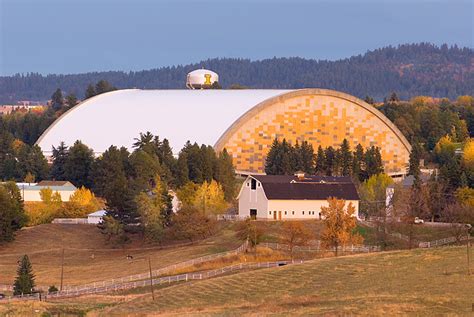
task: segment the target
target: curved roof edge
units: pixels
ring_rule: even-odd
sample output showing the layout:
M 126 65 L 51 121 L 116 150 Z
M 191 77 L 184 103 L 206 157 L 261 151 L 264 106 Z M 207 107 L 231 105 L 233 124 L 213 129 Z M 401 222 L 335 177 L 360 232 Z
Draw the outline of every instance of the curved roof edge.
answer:
M 272 106 L 277 102 L 286 100 L 290 98 L 312 94 L 310 95 L 317 95 L 334 97 L 346 100 L 354 103 L 373 114 L 383 122 L 397 137 L 409 152 L 411 152 L 411 145 L 401 132 L 387 117 L 374 107 L 362 100 L 358 98 L 348 94 L 332 90 L 312 88 L 308 88 L 306 89 L 301 89 L 282 94 L 268 99 L 260 103 L 249 110 L 236 120 L 222 135 L 215 144 L 214 147 L 217 151 L 221 151 L 232 136 L 240 128 L 249 120 L 265 109 Z
M 107 95 L 127 90 L 132 91 L 141 90 L 139 89 L 117 89 L 119 90 L 115 90 L 103 93 L 100 94 L 89 98 L 85 100 L 84 100 L 65 112 L 59 117 L 43 132 L 35 143 L 35 145 L 39 146 L 42 141 L 47 134 L 63 119 L 74 111 L 78 109 L 80 107 L 90 102 L 98 99 Z

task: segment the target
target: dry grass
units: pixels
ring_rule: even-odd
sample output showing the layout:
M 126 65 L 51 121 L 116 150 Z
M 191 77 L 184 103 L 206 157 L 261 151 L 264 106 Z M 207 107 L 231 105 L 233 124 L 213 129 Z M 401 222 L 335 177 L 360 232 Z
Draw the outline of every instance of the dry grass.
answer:
M 249 262 L 271 262 L 283 260 L 289 260 L 290 256 L 285 252 L 276 251 L 266 247 L 258 247 L 256 255 L 252 252 L 235 255 L 228 256 L 220 258 L 210 261 L 201 263 L 186 267 L 181 268 L 170 272 L 165 275 L 174 275 L 192 272 L 197 272 L 217 269 L 228 266 Z
M 149 294 L 126 303 L 94 311 L 91 316 L 119 316 L 132 313 L 139 315 L 226 315 L 230 316 L 241 315 L 249 316 L 266 315 L 350 315 L 354 314 L 371 315 L 456 315 L 472 313 L 471 308 L 474 301 L 474 275 L 466 276 L 465 247 L 449 247 L 441 249 L 405 251 L 322 259 L 316 260 L 303 264 L 248 272 L 164 288 L 158 291 L 156 300 L 152 301 Z
M 61 249 L 65 248 L 64 285 L 75 285 L 125 276 L 133 274 L 147 272 L 149 256 L 154 269 L 209 254 L 235 249 L 240 243 L 233 238 L 233 231 L 224 228 L 215 236 L 194 245 L 159 250 L 159 246 L 145 245 L 138 241 L 133 242 L 124 248 L 115 249 L 105 241 L 104 237 L 95 226 L 85 225 L 72 225 L 48 224 L 25 229 L 20 231 L 15 241 L 6 245 L 0 246 L 0 284 L 12 284 L 15 276 L 19 257 L 26 253 L 30 257 L 38 285 L 60 285 L 61 257 Z M 133 260 L 127 260 L 126 255 L 133 255 Z

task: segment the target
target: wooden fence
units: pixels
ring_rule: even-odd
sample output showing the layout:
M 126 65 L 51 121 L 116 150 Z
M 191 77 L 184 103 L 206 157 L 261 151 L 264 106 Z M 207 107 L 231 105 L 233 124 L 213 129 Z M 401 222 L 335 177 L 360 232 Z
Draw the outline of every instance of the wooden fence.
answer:
M 100 293 L 146 287 L 152 285 L 161 285 L 179 282 L 186 282 L 192 280 L 202 280 L 211 278 L 217 276 L 227 274 L 241 270 L 250 269 L 267 268 L 283 266 L 291 264 L 299 264 L 304 262 L 302 261 L 277 261 L 273 262 L 242 263 L 217 269 L 198 273 L 189 273 L 162 277 L 150 279 L 148 274 L 148 279 L 144 280 L 120 283 L 116 283 L 112 285 L 100 286 L 92 288 L 73 290 L 67 290 L 43 294 L 41 298 L 45 300 L 50 299 L 73 297 L 84 295 Z M 29 300 L 33 299 L 40 300 L 40 294 L 31 294 L 33 295 L 13 296 L 6 297 L 6 300 Z
M 381 246 L 375 246 L 353 245 L 344 246 L 338 247 L 338 251 L 345 252 L 363 253 L 376 252 L 381 252 Z M 335 248 L 331 248 L 327 249 L 321 247 L 321 243 L 318 241 L 319 243 L 313 245 L 301 246 L 294 246 L 292 251 L 311 252 L 335 251 Z M 290 247 L 286 244 L 272 243 L 261 243 L 260 246 L 268 247 L 272 249 L 279 250 L 289 251 Z

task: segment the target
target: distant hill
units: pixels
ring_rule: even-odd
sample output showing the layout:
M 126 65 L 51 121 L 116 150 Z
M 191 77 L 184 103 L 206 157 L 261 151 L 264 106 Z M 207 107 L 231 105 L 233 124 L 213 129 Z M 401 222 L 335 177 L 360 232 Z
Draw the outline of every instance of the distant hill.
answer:
M 401 45 L 397 47 L 386 47 L 348 58 L 335 61 L 305 59 L 296 57 L 288 58 L 276 58 L 254 61 L 248 59 L 218 58 L 206 60 L 195 64 L 176 66 L 133 72 L 113 71 L 66 75 L 42 75 L 33 73 L 22 75 L 0 77 L 0 103 L 10 103 L 19 100 L 47 100 L 58 87 L 66 93 L 73 93 L 82 98 L 87 85 L 105 79 L 118 88 L 168 89 L 185 88 L 185 79 L 188 72 L 194 69 L 204 67 L 219 72 L 221 85 L 225 88 L 235 84 L 256 88 L 296 88 L 313 87 L 339 90 L 363 98 L 368 95 L 380 101 L 394 90 L 402 99 L 418 95 L 429 95 L 435 97 L 455 98 L 460 95 L 474 95 L 474 50 L 470 48 L 449 47 L 445 44 L 440 47 L 426 43 Z

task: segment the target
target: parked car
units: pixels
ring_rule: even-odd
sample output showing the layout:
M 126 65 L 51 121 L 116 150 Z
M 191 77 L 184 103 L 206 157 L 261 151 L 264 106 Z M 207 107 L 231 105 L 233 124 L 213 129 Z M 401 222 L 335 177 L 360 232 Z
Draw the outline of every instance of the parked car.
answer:
M 424 222 L 424 220 L 417 217 L 415 217 L 414 222 L 416 224 L 423 224 Z

